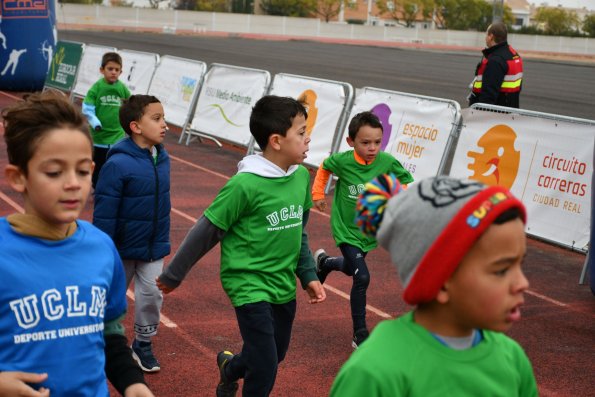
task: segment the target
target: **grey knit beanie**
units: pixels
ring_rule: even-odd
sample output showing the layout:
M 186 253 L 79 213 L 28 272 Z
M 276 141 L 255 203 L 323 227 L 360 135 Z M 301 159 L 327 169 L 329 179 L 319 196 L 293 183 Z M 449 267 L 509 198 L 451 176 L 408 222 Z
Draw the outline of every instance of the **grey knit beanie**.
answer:
M 376 217 L 374 221 L 379 223 L 377 238 L 380 245 L 390 252 L 391 258 L 396 267 L 405 290 L 403 296 L 405 301 L 410 304 L 432 301 L 474 243 L 499 215 L 511 208 L 519 208 L 523 222 L 526 218 L 525 206 L 505 188 L 498 186 L 487 186 L 476 181 L 458 179 L 446 176 L 440 176 L 421 180 L 405 190 L 399 188 L 395 176 L 384 175 L 369 183 L 358 201 L 358 223 L 364 232 L 373 233 L 374 227 L 366 223 L 380 212 L 381 217 Z M 383 209 L 378 205 L 380 188 L 384 188 L 386 198 L 390 197 Z

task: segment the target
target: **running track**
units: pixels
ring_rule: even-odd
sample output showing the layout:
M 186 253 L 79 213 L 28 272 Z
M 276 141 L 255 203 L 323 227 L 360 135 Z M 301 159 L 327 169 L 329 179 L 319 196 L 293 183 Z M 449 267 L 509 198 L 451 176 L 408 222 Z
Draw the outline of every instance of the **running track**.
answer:
M 524 268 L 531 284 L 523 311 L 523 320 L 509 332 L 526 350 L 533 363 L 541 396 L 594 396 L 595 352 L 595 300 L 587 286 L 579 286 L 577 282 L 584 259 L 584 255 L 531 240 Z M 157 396 L 212 396 L 218 377 L 215 362 L 216 352 L 223 349 L 240 350 L 241 341 L 233 310 L 219 283 L 218 276 L 219 245 L 197 264 L 180 288 L 165 298 L 162 325 L 155 341 L 155 351 L 162 364 L 162 372 L 146 376 L 149 384 Z M 340 274 L 331 274 L 326 285 L 328 297 L 325 303 L 318 305 L 307 305 L 304 292 L 298 290 L 298 309 L 290 350 L 285 362 L 281 365 L 273 396 L 326 396 L 337 371 L 350 354 L 351 324 L 348 301 L 350 279 Z M 174 131 L 167 138 L 165 143 L 172 158 L 172 223 L 171 236 L 174 253 L 188 230 L 235 171 L 244 151 L 229 146 L 219 149 L 210 143 L 194 141 L 189 147 L 177 144 L 178 132 Z M 370 328 L 386 317 L 394 317 L 410 309 L 400 299 L 402 289 L 386 252 L 378 249 L 368 255 L 372 278 L 368 296 L 368 319 Z M 332 254 L 338 253 L 331 238 L 328 215 L 313 211 L 308 228 L 312 250 L 323 246 Z M 1 179 L 0 184 L 0 217 L 22 209 L 22 201 Z M 0 109 L 18 99 L 17 94 L 0 92 Z M 0 144 L 0 168 L 6 165 L 5 146 L 3 140 Z M 82 218 L 91 220 L 91 200 Z M 126 326 L 130 337 L 131 324 L 129 316 Z

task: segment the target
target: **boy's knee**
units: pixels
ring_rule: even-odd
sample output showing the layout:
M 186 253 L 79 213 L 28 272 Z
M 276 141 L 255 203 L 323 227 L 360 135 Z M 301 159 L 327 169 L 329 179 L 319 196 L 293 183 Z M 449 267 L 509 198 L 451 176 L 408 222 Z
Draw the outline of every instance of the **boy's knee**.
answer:
M 366 288 L 369 286 L 370 280 L 370 274 L 368 273 L 357 272 L 353 277 L 354 277 L 354 286 L 362 288 Z

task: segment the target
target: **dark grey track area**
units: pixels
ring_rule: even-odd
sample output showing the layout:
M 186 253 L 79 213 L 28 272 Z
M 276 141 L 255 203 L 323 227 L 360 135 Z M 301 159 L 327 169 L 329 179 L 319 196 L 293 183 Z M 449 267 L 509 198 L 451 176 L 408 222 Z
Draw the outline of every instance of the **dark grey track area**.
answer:
M 121 32 L 59 31 L 59 39 L 102 45 L 109 45 L 117 48 L 151 52 L 199 60 L 208 64 L 221 63 L 267 70 L 273 74 L 281 72 L 326 79 L 348 82 L 356 89 L 367 86 L 455 100 L 466 108 L 467 87 L 473 76 L 475 66 L 480 58 L 480 54 L 414 50 L 409 49 L 324 43 L 300 40 L 278 41 L 177 35 Z M 530 59 L 524 58 L 525 74 L 520 105 L 525 109 L 595 120 L 595 64 Z

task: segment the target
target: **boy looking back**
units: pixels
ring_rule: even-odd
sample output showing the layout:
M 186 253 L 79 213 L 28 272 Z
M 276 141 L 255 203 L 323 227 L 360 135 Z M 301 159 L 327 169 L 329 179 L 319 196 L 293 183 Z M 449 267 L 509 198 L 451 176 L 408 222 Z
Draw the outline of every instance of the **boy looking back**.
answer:
M 132 344 L 133 356 L 145 372 L 158 372 L 161 365 L 153 353 L 151 340 L 157 333 L 163 298 L 154 280 L 162 271 L 165 256 L 170 253 L 170 158 L 162 143 L 167 131 L 163 106 L 156 97 L 148 95 L 134 95 L 125 101 L 120 109 L 120 121 L 129 137 L 112 146 L 96 187 L 93 223 L 112 238 L 123 261 L 127 288 L 134 279 L 135 305 L 134 326 L 135 338 Z
M 100 171 L 107 158 L 107 153 L 110 147 L 126 136 L 119 120 L 119 110 L 122 100 L 129 98 L 131 94 L 126 85 L 119 80 L 122 70 L 122 58 L 118 53 L 108 52 L 103 55 L 100 70 L 103 76 L 90 88 L 83 102 L 82 109 L 91 127 L 94 147 L 93 154 L 93 159 L 95 166 L 92 177 L 92 185 L 95 189 Z
M 288 349 L 296 307 L 296 274 L 309 296 L 309 304 L 325 301 L 325 292 L 316 275 L 314 262 L 309 250 L 305 228 L 312 203 L 309 192 L 309 173 L 301 164 L 306 157 L 310 140 L 306 132 L 306 109 L 296 99 L 266 95 L 255 104 L 250 117 L 250 130 L 263 154 L 247 156 L 238 164 L 238 173 L 229 180 L 202 216 L 188 233 L 170 264 L 157 280 L 157 284 L 164 293 L 170 292 L 179 285 L 193 265 L 217 243 L 221 241 L 221 283 L 234 308 L 243 342 L 242 352 L 235 355 L 227 351 L 220 352 L 217 357 L 220 378 L 216 396 L 235 396 L 240 378 L 244 379 L 243 396 L 268 396 L 273 388 L 278 365 L 284 358 Z
M 325 211 L 326 203 L 324 190 L 331 174 L 334 173 L 338 178 L 336 186 L 331 217 L 331 227 L 334 239 L 343 256 L 339 257 L 329 257 L 323 249 L 316 250 L 315 255 L 319 279 L 323 284 L 330 271 L 340 271 L 353 279 L 350 297 L 350 304 L 353 328 L 352 348 L 356 348 L 365 341 L 369 334 L 366 322 L 366 294 L 370 281 L 370 274 L 365 260 L 366 254 L 377 246 L 375 238 L 363 235 L 354 222 L 356 200 L 365 183 L 381 174 L 394 172 L 401 183 L 406 184 L 413 181 L 411 174 L 402 167 L 401 163 L 390 154 L 380 150 L 383 133 L 383 127 L 377 116 L 368 110 L 355 115 L 349 123 L 347 143 L 354 149 L 331 155 L 320 164 L 312 189 L 314 204 L 318 210 Z
M 416 307 L 412 311 L 396 319 L 379 323 L 363 346 L 353 354 L 340 371 L 331 389 L 331 396 L 419 396 L 428 397 L 449 395 L 466 397 L 471 396 L 528 397 L 537 396 L 537 389 L 531 365 L 522 348 L 503 333 L 522 317 L 520 310 L 528 283 L 521 268 L 526 249 L 524 226 L 526 215 L 524 205 L 505 188 L 442 176 L 423 180 L 403 192 L 393 176 L 382 176 L 368 185 L 358 204 L 360 215 L 358 220 L 363 230 L 377 237 L 381 245 L 389 251 L 404 287 L 403 300 Z

